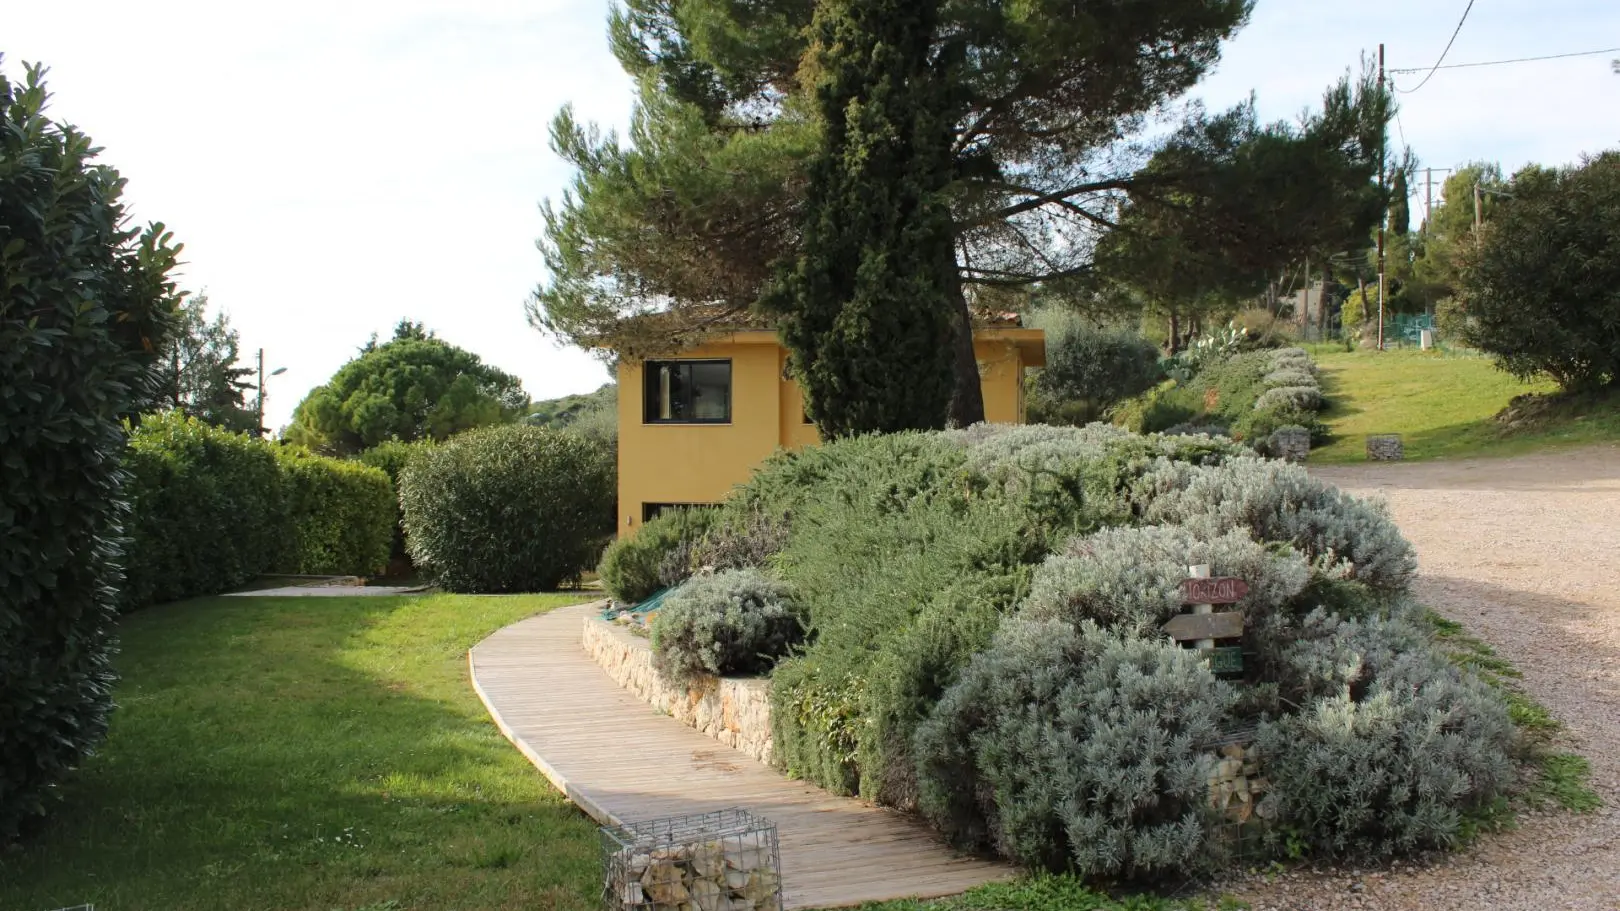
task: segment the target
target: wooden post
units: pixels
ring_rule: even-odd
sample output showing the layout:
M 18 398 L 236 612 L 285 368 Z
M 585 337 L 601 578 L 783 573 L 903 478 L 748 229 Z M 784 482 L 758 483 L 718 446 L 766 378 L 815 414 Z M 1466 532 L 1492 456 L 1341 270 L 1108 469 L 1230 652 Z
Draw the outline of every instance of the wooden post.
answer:
M 1207 563 L 1189 566 L 1190 578 L 1210 578 L 1211 568 Z M 1192 606 L 1194 614 L 1208 614 L 1213 612 L 1213 604 L 1197 604 Z M 1214 647 L 1214 639 L 1202 639 L 1195 642 L 1195 649 L 1209 649 Z

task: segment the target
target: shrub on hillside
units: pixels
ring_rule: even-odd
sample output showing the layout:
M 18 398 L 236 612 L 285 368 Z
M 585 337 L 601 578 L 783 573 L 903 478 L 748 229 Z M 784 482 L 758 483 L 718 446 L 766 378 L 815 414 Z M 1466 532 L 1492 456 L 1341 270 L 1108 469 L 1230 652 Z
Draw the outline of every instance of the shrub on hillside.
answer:
M 395 530 L 397 510 L 393 487 L 384 471 L 351 461 L 314 455 L 298 447 L 279 447 L 276 451 L 281 465 L 283 494 L 288 525 L 272 568 L 285 573 L 319 575 L 373 575 L 383 571 L 388 561 Z
M 1422 637 L 1403 623 L 1392 621 L 1333 630 L 1328 636 L 1295 648 L 1289 656 L 1296 669 L 1310 670 L 1325 694 L 1306 705 L 1301 712 L 1262 723 L 1258 741 L 1276 803 L 1277 822 L 1314 850 L 1329 855 L 1376 858 L 1420 849 L 1452 847 L 1461 835 L 1464 813 L 1500 796 L 1513 782 L 1513 727 L 1501 698 L 1486 685 L 1421 644 Z
M 921 810 L 954 844 L 967 849 L 994 849 L 1028 866 L 1072 870 L 1084 876 L 1181 875 L 1207 869 L 1219 858 L 1212 836 L 1220 822 L 1209 805 L 1207 779 L 1215 761 L 1200 746 L 1213 739 L 1236 701 L 1231 686 L 1216 679 L 1198 655 L 1167 643 L 1112 635 L 1089 623 L 1079 629 L 1060 621 L 1005 620 L 991 648 L 974 659 L 915 734 Z
M 393 496 L 395 502 L 396 524 L 390 555 L 392 560 L 408 559 L 405 548 L 403 513 L 398 504 L 398 493 L 401 475 L 411 460 L 435 444 L 430 438 L 409 442 L 394 439 L 383 442 L 359 454 L 358 459 L 361 463 L 384 471 L 387 475 L 394 491 Z
M 652 620 L 651 634 L 655 663 L 660 672 L 676 680 L 689 681 L 697 677 L 761 673 L 769 670 L 804 634 L 787 587 L 756 570 L 744 568 L 695 577 L 667 598 Z
M 288 515 L 281 468 L 270 445 L 245 435 L 233 433 L 176 412 L 146 417 L 131 433 L 124 466 L 130 475 L 125 490 L 132 506 L 127 520 L 126 579 L 121 607 L 126 610 L 229 590 L 274 566 L 286 540 Z
M 548 590 L 578 576 L 594 563 L 614 525 L 615 470 L 611 454 L 595 443 L 568 432 L 510 424 L 459 435 L 413 461 L 403 473 L 400 495 L 409 553 L 416 565 L 452 592 L 515 592 Z
M 1290 364 L 1285 366 L 1277 367 L 1263 378 L 1263 383 L 1269 388 L 1292 387 L 1317 387 L 1317 381 L 1315 375 L 1305 368 Z
M 1277 387 L 1268 389 L 1257 398 L 1254 407 L 1256 411 L 1278 410 L 1315 411 L 1320 408 L 1322 400 L 1319 388 L 1313 385 L 1303 386 Z
M 1056 554 L 1050 557 L 1034 572 L 1029 595 L 1019 612 L 1033 619 L 1055 619 L 1077 624 L 1090 620 L 1105 628 L 1135 635 L 1154 635 L 1160 625 L 1185 609 L 1180 585 L 1188 576 L 1188 565 L 1209 564 L 1215 576 L 1233 576 L 1247 580 L 1251 590 L 1235 607 L 1244 611 L 1248 624 L 1261 624 L 1302 592 L 1309 579 L 1307 562 L 1292 550 L 1278 553 L 1253 541 L 1243 529 L 1208 539 L 1179 526 L 1140 526 L 1107 529 L 1071 540 Z
M 1169 462 L 1144 477 L 1132 494 L 1146 522 L 1184 525 L 1202 535 L 1215 536 L 1240 527 L 1261 541 L 1288 543 L 1307 556 L 1318 572 L 1350 578 L 1388 594 L 1406 591 L 1416 571 L 1415 554 L 1383 507 L 1348 494 L 1308 474 L 1302 467 L 1281 462 L 1239 457 L 1211 467 Z
M 639 603 L 662 589 L 681 581 L 692 573 L 689 565 L 681 567 L 682 573 L 669 573 L 672 554 L 688 558 L 690 547 L 703 537 L 715 520 L 715 510 L 704 507 L 684 507 L 664 511 L 631 535 L 617 539 L 608 545 L 597 568 L 598 575 L 609 593 L 618 601 L 629 604 Z

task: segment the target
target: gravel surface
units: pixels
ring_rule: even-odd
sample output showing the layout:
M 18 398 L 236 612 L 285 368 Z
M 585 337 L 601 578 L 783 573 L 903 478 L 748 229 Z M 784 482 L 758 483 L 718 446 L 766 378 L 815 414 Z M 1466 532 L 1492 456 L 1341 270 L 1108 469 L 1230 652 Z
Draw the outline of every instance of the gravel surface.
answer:
M 1560 745 L 1581 753 L 1592 762 L 1592 784 L 1606 804 L 1593 814 L 1523 814 L 1515 831 L 1486 837 L 1469 850 L 1433 865 L 1293 873 L 1247 879 L 1225 887 L 1258 909 L 1489 909 L 1493 910 L 1620 909 L 1620 447 L 1603 447 L 1506 459 L 1320 468 L 1312 472 L 1354 493 L 1387 499 L 1402 530 L 1417 548 L 1421 570 L 1417 594 L 1427 604 L 1492 645 L 1523 672 L 1525 689 L 1567 726 Z

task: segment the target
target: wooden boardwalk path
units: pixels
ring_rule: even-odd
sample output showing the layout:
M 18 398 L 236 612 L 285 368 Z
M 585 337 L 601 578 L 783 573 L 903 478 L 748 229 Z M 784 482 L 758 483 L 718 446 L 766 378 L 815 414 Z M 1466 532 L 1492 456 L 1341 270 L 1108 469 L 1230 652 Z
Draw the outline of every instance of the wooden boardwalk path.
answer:
M 598 821 L 606 823 L 705 812 L 737 805 L 774 821 L 779 829 L 785 904 L 787 909 L 833 907 L 911 896 L 932 897 L 958 893 L 979 884 L 1012 875 L 1010 867 L 960 856 L 938 841 L 930 830 L 905 816 L 788 779 L 750 757 L 664 715 L 621 688 L 585 653 L 581 641 L 584 619 L 599 606 L 585 605 L 555 610 L 502 629 L 472 649 L 468 658 L 474 685 L 501 730 L 561 791 Z

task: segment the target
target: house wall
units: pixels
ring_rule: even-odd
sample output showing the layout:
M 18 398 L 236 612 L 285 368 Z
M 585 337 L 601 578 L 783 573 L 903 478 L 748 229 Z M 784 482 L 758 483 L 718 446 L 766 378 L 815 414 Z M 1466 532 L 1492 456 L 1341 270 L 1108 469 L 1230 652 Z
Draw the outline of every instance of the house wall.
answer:
M 735 486 L 746 481 L 754 467 L 779 449 L 793 449 L 820 442 L 815 426 L 803 422 L 803 395 L 798 383 L 785 379 L 788 354 L 770 332 L 745 332 L 692 350 L 672 359 L 729 359 L 732 363 L 732 410 L 729 424 L 648 424 L 643 421 L 642 364 L 621 360 L 618 373 L 619 536 L 631 534 L 642 524 L 643 503 L 707 504 L 721 502 Z M 1024 412 L 1023 367 L 1033 365 L 1022 347 L 1004 336 L 975 340 L 987 421 L 995 423 L 1022 423 Z

